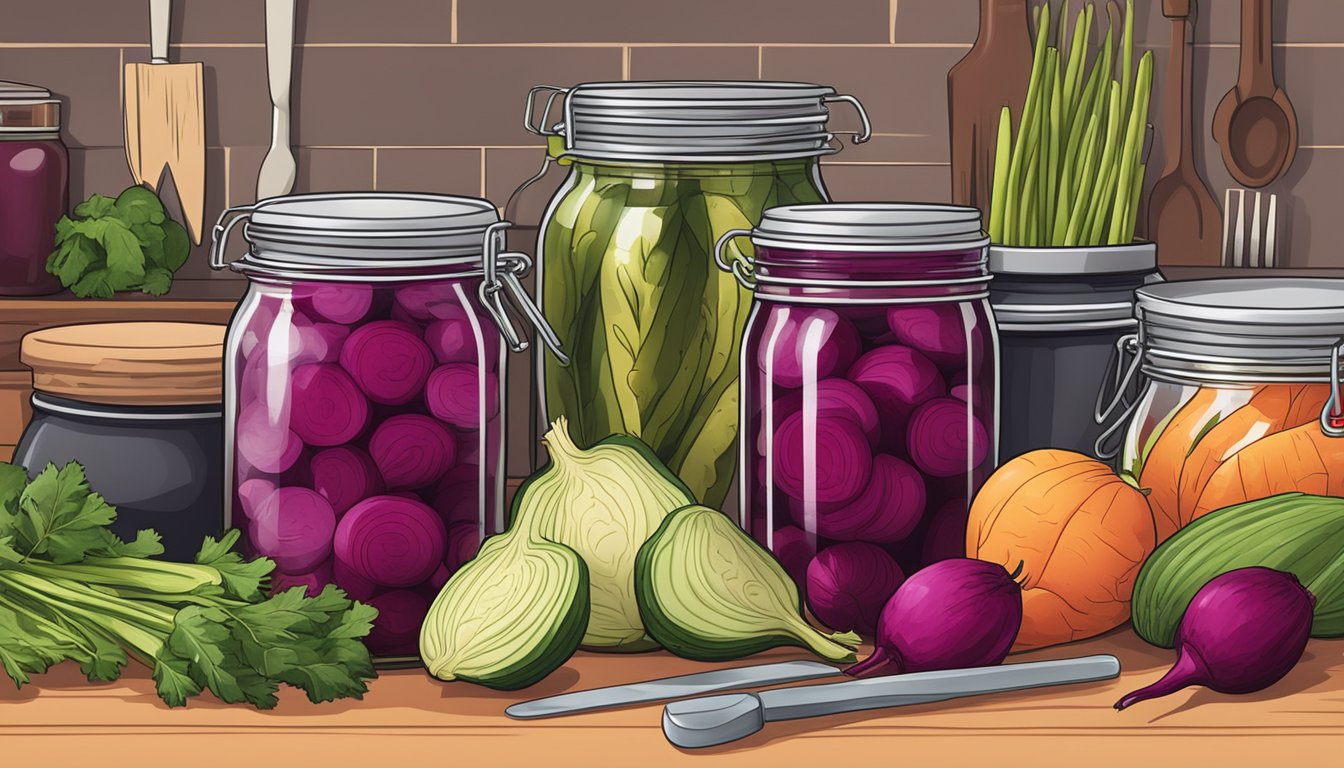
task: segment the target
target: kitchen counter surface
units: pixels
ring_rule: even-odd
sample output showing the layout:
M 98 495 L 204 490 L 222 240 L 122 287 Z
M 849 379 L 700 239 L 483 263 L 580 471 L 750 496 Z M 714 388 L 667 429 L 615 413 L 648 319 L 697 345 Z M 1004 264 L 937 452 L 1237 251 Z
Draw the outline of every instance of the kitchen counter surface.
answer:
M 7 763 L 19 765 L 147 765 L 174 754 L 193 765 L 327 765 L 652 766 L 690 764 L 748 766 L 837 765 L 968 766 L 1233 765 L 1334 764 L 1344 749 L 1344 641 L 1312 641 L 1303 660 L 1288 677 L 1265 692 L 1235 698 L 1195 688 L 1118 713 L 1110 707 L 1123 693 L 1156 679 L 1171 661 L 1172 652 L 1148 647 L 1126 629 L 1105 637 L 1015 657 L 1013 661 L 1112 652 L 1122 660 L 1122 678 L 1112 682 L 769 725 L 751 739 L 709 750 L 683 752 L 667 744 L 660 731 L 660 705 L 530 722 L 510 721 L 502 712 L 509 703 L 567 691 L 701 670 L 710 666 L 656 654 L 609 656 L 581 653 L 539 685 L 523 693 L 496 692 L 464 684 L 439 684 L 417 670 L 385 671 L 364 700 L 312 706 L 293 690 L 283 692 L 279 708 L 265 713 L 201 698 L 184 709 L 169 710 L 154 696 L 147 672 L 135 666 L 121 682 L 91 686 L 67 663 L 18 691 L 0 683 L 0 740 Z M 779 652 L 761 655 L 741 664 L 801 657 Z M 92 756 L 62 763 L 60 756 Z

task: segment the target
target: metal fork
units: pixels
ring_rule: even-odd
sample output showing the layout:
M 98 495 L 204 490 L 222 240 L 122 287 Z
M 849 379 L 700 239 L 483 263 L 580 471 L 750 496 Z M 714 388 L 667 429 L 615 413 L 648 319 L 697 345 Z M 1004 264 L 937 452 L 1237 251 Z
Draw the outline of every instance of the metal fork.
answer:
M 1222 266 L 1262 268 L 1272 268 L 1279 266 L 1276 258 L 1277 236 L 1277 194 L 1268 194 L 1267 210 L 1262 218 L 1262 192 L 1254 192 L 1252 212 L 1247 223 L 1248 191 L 1243 189 L 1226 189 L 1223 209 Z

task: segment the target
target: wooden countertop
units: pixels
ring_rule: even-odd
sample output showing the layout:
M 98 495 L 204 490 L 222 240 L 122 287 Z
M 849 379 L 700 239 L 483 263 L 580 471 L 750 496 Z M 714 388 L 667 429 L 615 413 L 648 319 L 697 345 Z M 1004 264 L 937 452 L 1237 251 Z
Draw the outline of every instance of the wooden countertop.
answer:
M 1344 641 L 1312 641 L 1302 662 L 1285 680 L 1258 695 L 1226 696 L 1194 688 L 1117 714 L 1110 706 L 1124 693 L 1156 679 L 1171 661 L 1171 652 L 1146 646 L 1126 629 L 1107 637 L 1014 657 L 1014 661 L 1110 652 L 1122 659 L 1122 678 L 1105 683 L 767 725 L 764 731 L 737 744 L 687 753 L 670 746 L 661 734 L 659 705 L 530 722 L 509 721 L 502 712 L 509 703 L 561 692 L 696 671 L 711 667 L 658 653 L 624 656 L 581 653 L 546 680 L 526 692 L 502 693 L 463 684 L 440 684 L 417 670 L 387 671 L 374 683 L 365 699 L 313 706 L 294 691 L 284 691 L 279 708 L 267 713 L 199 698 L 184 709 L 169 710 L 155 697 L 146 671 L 137 667 L 115 684 L 89 685 L 72 665 L 61 666 L 19 691 L 0 680 L 0 740 L 7 763 L 18 765 L 276 765 L 314 767 L 345 765 L 584 766 L 730 765 L 735 766 L 1091 766 L 1115 765 L 1262 766 L 1336 764 L 1344 749 Z M 799 657 L 775 651 L 738 664 Z

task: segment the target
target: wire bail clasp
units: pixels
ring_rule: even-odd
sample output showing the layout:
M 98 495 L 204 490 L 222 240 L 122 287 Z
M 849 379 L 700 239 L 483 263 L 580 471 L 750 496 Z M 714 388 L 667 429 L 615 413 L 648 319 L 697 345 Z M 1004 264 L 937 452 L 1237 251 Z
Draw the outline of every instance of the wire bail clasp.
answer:
M 1094 419 L 1096 424 L 1106 426 L 1094 443 L 1094 453 L 1099 459 L 1108 460 L 1119 454 L 1121 447 L 1118 442 L 1112 449 L 1106 447 L 1111 438 L 1118 434 L 1128 422 L 1141 398 L 1127 403 L 1125 395 L 1130 388 L 1141 365 L 1142 355 L 1137 334 L 1128 334 L 1117 340 L 1114 352 L 1103 375 L 1103 383 L 1099 390 L 1094 409 Z M 1106 378 L 1113 378 L 1114 391 L 1107 395 Z M 1127 366 L 1125 362 L 1126 354 L 1132 356 Z M 1118 415 L 1114 415 L 1123 404 L 1123 409 Z
M 732 241 L 742 237 L 749 237 L 753 231 L 749 229 L 735 228 L 727 231 L 716 241 L 713 252 L 716 265 L 723 271 L 731 273 L 743 287 L 753 291 L 757 288 L 754 276 L 754 262 L 751 257 L 737 249 L 737 254 L 730 262 L 725 260 L 723 253 L 726 246 Z
M 223 211 L 212 230 L 212 237 L 209 252 L 209 262 L 212 269 L 221 270 L 229 266 L 225 253 L 230 235 L 234 227 L 241 222 L 245 221 L 256 208 L 256 203 L 227 208 Z
M 1336 438 L 1344 437 L 1344 400 L 1341 396 L 1341 376 L 1340 365 L 1341 349 L 1344 345 L 1344 338 L 1340 338 L 1331 348 L 1330 371 L 1330 395 L 1321 412 L 1320 421 L 1322 432 L 1327 436 Z
M 519 333 L 512 321 L 502 295 L 506 290 L 512 303 L 537 331 L 544 343 L 562 366 L 568 366 L 569 360 L 558 337 L 529 295 L 519 279 L 530 271 L 533 261 L 524 253 L 504 250 L 504 233 L 512 224 L 506 220 L 489 225 L 485 230 L 482 252 L 483 279 L 478 291 L 481 301 L 499 327 L 512 352 L 522 352 L 529 348 L 529 344 Z

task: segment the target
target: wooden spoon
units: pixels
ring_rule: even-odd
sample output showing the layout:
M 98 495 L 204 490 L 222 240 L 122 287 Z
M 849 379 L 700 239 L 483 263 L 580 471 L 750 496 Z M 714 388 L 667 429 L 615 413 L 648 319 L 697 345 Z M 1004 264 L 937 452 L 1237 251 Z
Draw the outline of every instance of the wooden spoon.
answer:
M 1241 184 L 1253 188 L 1265 187 L 1286 172 L 1294 157 L 1297 146 L 1297 122 L 1294 109 L 1286 94 L 1276 83 L 1272 58 L 1272 0 L 1242 0 L 1242 20 L 1239 75 L 1236 86 L 1228 92 L 1219 104 L 1214 116 L 1213 136 L 1220 146 L 1225 165 L 1233 177 Z
M 1164 171 L 1149 195 L 1147 237 L 1157 243 L 1162 263 L 1196 266 L 1217 266 L 1220 262 L 1220 214 L 1217 202 L 1196 168 L 1194 151 L 1191 28 L 1194 0 L 1163 0 L 1163 14 L 1174 22 L 1166 85 L 1164 141 L 1170 148 Z

